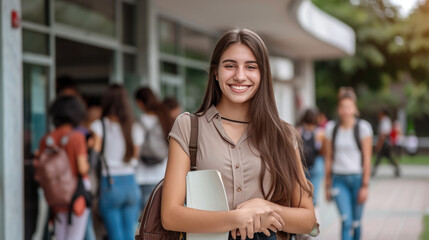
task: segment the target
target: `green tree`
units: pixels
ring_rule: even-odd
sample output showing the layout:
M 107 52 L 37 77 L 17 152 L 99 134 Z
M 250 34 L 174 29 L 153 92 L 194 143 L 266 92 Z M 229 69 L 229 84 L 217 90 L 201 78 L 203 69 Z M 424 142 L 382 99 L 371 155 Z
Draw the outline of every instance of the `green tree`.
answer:
M 383 0 L 368 0 L 352 1 L 357 3 L 352 5 L 349 1 L 339 0 L 312 0 L 318 7 L 329 14 L 339 19 L 353 28 L 356 34 L 356 50 L 355 55 L 336 60 L 315 62 L 317 100 L 322 110 L 329 113 L 333 111 L 331 106 L 335 102 L 336 92 L 340 86 L 351 86 L 357 89 L 367 89 L 365 94 L 366 98 L 360 104 L 364 110 L 374 111 L 373 104 L 367 104 L 368 101 L 375 100 L 383 101 L 393 107 L 397 107 L 398 102 L 389 97 L 388 87 L 392 82 L 401 80 L 403 75 L 411 76 L 412 80 L 416 82 L 423 82 L 428 77 L 429 61 L 428 55 L 429 51 L 429 25 L 421 24 L 428 15 L 429 7 L 423 8 L 408 18 L 404 19 L 399 16 L 397 8 Z

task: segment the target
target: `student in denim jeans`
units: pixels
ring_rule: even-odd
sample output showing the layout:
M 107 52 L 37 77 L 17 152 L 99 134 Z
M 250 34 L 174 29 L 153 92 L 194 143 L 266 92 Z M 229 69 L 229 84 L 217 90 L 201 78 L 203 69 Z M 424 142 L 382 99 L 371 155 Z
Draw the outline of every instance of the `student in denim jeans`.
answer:
M 107 90 L 102 101 L 102 119 L 96 121 L 91 125 L 91 129 L 95 134 L 95 145 L 94 149 L 99 153 L 101 150 L 103 135 L 103 123 L 104 125 L 104 149 L 103 154 L 107 163 L 108 168 L 103 165 L 102 172 L 102 178 L 100 184 L 100 192 L 99 209 L 108 234 L 109 239 L 122 240 L 130 240 L 134 239 L 134 233 L 139 213 L 141 197 L 139 188 L 135 179 L 135 168 L 137 164 L 137 160 L 138 150 L 143 141 L 143 137 L 142 131 L 138 124 L 134 123 L 131 110 L 125 89 L 121 85 L 113 84 Z
M 338 101 L 338 111 L 339 121 L 330 121 L 326 127 L 326 156 L 325 160 L 326 170 L 326 196 L 328 201 L 334 198 L 342 220 L 342 225 L 341 236 L 342 240 L 356 240 L 360 239 L 361 233 L 361 221 L 364 204 L 368 196 L 368 188 L 370 177 L 372 146 L 372 136 L 373 134 L 371 125 L 365 120 L 356 118 L 358 111 L 356 105 L 356 96 L 352 88 L 343 88 L 339 90 Z M 337 129 L 334 142 L 332 142 L 335 129 Z M 358 147 L 360 142 L 361 150 Z M 357 128 L 354 124 L 359 124 Z M 334 126 L 339 123 L 337 128 Z M 359 138 L 359 143 L 356 138 Z
M 281 120 L 276 107 L 267 51 L 265 44 L 257 34 L 247 29 L 230 30 L 222 36 L 214 49 L 211 61 L 206 91 L 203 102 L 196 113 L 199 125 L 196 160 L 197 170 L 216 170 L 221 173 L 230 211 L 207 211 L 188 208 L 184 206 L 186 191 L 186 175 L 190 168 L 189 145 L 191 126 L 191 118 L 188 112 L 177 117 L 169 136 L 170 141 L 168 162 L 163 187 L 161 212 L 164 229 L 185 232 L 213 233 L 218 232 L 230 232 L 231 239 L 245 239 L 276 239 L 276 234 L 287 237 L 289 233 L 310 233 L 316 224 L 316 220 L 311 196 L 312 192 L 311 185 L 305 177 L 300 157 L 301 151 L 299 137 L 294 127 Z
M 318 201 L 318 196 L 321 182 L 322 182 L 324 174 L 324 159 L 322 155 L 323 144 L 324 140 L 324 129 L 318 127 L 317 121 L 318 111 L 317 109 L 307 109 L 304 113 L 299 127 L 297 129 L 304 143 L 305 162 L 307 163 L 308 172 L 306 172 L 306 176 L 310 181 L 313 185 L 313 203 L 316 209 Z M 309 146 L 305 145 L 306 141 Z

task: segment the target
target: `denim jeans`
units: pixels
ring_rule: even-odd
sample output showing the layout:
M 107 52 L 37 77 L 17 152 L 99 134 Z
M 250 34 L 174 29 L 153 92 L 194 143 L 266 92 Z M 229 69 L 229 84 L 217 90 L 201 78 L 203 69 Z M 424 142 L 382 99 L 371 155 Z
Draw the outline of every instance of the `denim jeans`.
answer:
M 314 188 L 313 193 L 313 206 L 317 206 L 319 195 L 320 186 L 324 176 L 324 158 L 321 156 L 317 156 L 314 163 L 312 167 L 308 169 L 308 173 L 306 173 L 306 175 L 307 179 L 311 182 Z
M 149 199 L 150 196 L 153 190 L 156 186 L 156 184 L 154 185 L 147 184 L 149 185 L 144 184 L 146 185 L 139 185 L 142 196 L 141 206 L 140 206 L 142 211 L 143 211 L 146 204 Z
M 342 240 L 359 240 L 361 233 L 361 220 L 363 209 L 363 204 L 358 204 L 358 194 L 361 186 L 362 178 L 362 174 L 341 175 L 333 174 L 333 186 L 331 192 L 341 216 L 342 222 L 342 228 L 341 232 Z
M 103 177 L 101 181 L 101 191 L 99 203 L 99 209 L 107 231 L 109 239 L 120 240 L 134 240 L 135 227 L 138 219 L 141 197 L 140 190 L 135 180 L 134 175 L 127 175 L 125 176 L 112 176 L 113 183 L 109 186 L 107 177 Z
M 84 238 L 84 240 L 96 240 L 96 238 L 93 225 L 92 216 L 92 209 L 90 209 L 89 212 L 89 214 L 87 222 L 86 230 Z

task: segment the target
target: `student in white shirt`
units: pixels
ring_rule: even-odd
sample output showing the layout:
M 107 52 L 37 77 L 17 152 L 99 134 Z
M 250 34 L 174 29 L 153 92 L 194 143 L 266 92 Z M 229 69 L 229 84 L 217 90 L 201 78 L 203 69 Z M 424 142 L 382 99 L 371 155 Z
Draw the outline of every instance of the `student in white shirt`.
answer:
M 135 224 L 138 220 L 141 198 L 140 190 L 135 179 L 135 170 L 137 163 L 138 150 L 143 140 L 143 135 L 141 129 L 137 123 L 133 123 L 132 113 L 125 88 L 117 84 L 113 84 L 107 90 L 102 101 L 102 119 L 96 121 L 91 125 L 91 129 L 95 134 L 95 151 L 100 152 L 102 148 L 104 132 L 104 148 L 103 153 L 108 167 L 103 162 L 102 173 L 102 177 L 100 183 L 100 192 L 99 209 L 108 233 L 109 239 L 134 239 Z
M 140 150 L 139 156 L 140 160 L 139 160 L 136 174 L 136 178 L 141 190 L 142 196 L 142 208 L 144 207 L 152 191 L 158 182 L 164 178 L 167 161 L 168 151 L 168 142 L 167 137 L 174 122 L 170 115 L 167 107 L 160 102 L 150 88 L 142 87 L 135 92 L 135 99 L 137 104 L 142 112 L 139 122 L 143 129 L 144 142 Z
M 363 206 L 368 196 L 368 187 L 370 178 L 370 174 L 372 147 L 372 138 L 373 134 L 371 126 L 366 120 L 356 118 L 358 112 L 356 104 L 356 96 L 352 88 L 341 88 L 338 97 L 338 120 L 329 122 L 326 127 L 325 142 L 326 146 L 325 151 L 325 167 L 326 175 L 325 180 L 327 201 L 334 199 L 340 214 L 342 222 L 342 240 L 356 240 L 360 239 L 361 233 L 361 219 L 363 210 Z
M 377 155 L 372 174 L 372 176 L 375 176 L 378 166 L 383 158 L 386 157 L 389 161 L 395 168 L 395 176 L 398 177 L 400 176 L 400 170 L 398 162 L 393 158 L 392 151 L 392 145 L 390 141 L 390 136 L 392 129 L 392 123 L 387 110 L 380 111 L 378 116 L 379 120 L 378 135 L 378 139 L 377 144 L 375 148 Z

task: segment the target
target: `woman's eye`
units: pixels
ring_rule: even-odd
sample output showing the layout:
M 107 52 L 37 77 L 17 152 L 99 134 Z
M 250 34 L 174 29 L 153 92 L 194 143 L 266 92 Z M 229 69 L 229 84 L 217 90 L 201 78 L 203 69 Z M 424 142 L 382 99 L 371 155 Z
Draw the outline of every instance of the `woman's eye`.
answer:
M 234 68 L 236 66 L 232 65 L 225 65 L 226 68 Z
M 258 68 L 255 66 L 251 65 L 246 68 L 251 69 L 253 70 Z

